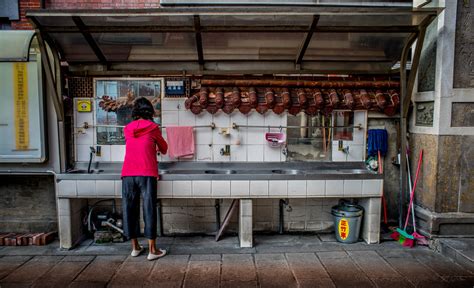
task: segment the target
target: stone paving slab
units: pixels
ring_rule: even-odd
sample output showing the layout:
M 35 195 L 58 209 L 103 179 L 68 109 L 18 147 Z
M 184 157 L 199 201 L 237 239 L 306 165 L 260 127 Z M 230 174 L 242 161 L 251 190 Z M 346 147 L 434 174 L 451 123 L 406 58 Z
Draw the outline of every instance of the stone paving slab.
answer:
M 81 282 L 90 282 L 105 283 L 109 282 L 112 277 L 116 271 L 123 262 L 127 257 L 125 256 L 120 255 L 116 256 L 97 256 L 82 272 L 74 281 Z
M 134 261 L 134 257 L 130 257 L 121 264 L 118 269 L 115 273 L 112 279 L 109 284 L 109 287 L 135 287 L 144 285 L 145 281 L 153 267 L 154 262 L 145 260 L 143 255 L 141 261 Z
M 57 242 L 47 246 L 34 246 L 23 251 L 23 247 L 9 247 L 0 250 L 0 287 L 145 287 L 348 287 L 474 287 L 474 272 L 425 247 L 405 248 L 393 241 L 382 243 L 378 245 L 368 245 L 364 243 L 344 244 L 332 241 L 323 241 L 313 235 L 258 235 L 255 248 L 240 249 L 235 237 L 228 237 L 223 241 L 215 242 L 213 236 L 197 236 L 189 238 L 190 244 L 186 241 L 189 237 L 167 237 L 158 239 L 158 247 L 169 248 L 169 255 L 156 261 L 146 261 L 147 250 L 138 257 L 130 257 L 130 242 L 107 245 L 97 245 L 89 241 L 70 251 L 59 250 Z M 140 243 L 146 247 L 146 239 L 140 239 Z
M 221 287 L 232 288 L 246 288 L 259 287 L 257 281 L 246 282 L 240 281 L 222 281 L 221 283 Z
M 151 272 L 145 282 L 144 287 L 182 287 L 187 268 L 190 255 L 169 255 L 157 260 Z
M 54 288 L 58 288 L 67 287 L 74 279 L 89 263 L 87 260 L 87 262 L 81 261 L 82 262 L 75 261 L 69 262 L 65 261 L 61 261 L 61 263 L 55 266 L 50 270 L 35 281 L 32 287 L 39 288 L 47 288 L 51 287 Z
M 413 284 L 404 279 L 400 277 L 391 277 L 387 278 L 373 278 L 372 280 L 377 288 L 399 288 L 403 287 L 406 288 L 411 287 L 415 287 Z
M 185 276 L 184 283 L 184 287 L 195 287 L 199 288 L 206 287 L 218 287 L 220 280 L 220 262 L 214 261 L 190 261 L 188 264 L 188 268 Z
M 19 283 L 31 285 L 35 281 L 46 273 L 62 260 L 63 256 L 35 256 L 25 264 L 16 269 L 7 276 L 1 280 L 0 279 L 0 284 L 2 288 L 7 286 L 12 283 Z
M 105 282 L 75 282 L 77 281 L 73 282 L 68 286 L 66 287 L 71 288 L 86 288 L 84 287 L 91 288 L 103 288 L 107 287 L 107 283 Z
M 0 258 L 0 280 L 9 274 L 32 258 L 31 256 L 5 256 Z
M 286 256 L 287 261 L 292 271 L 294 276 L 299 283 L 300 280 L 317 279 L 326 278 L 330 278 L 327 272 L 324 268 L 317 256 L 313 253 L 287 253 Z
M 252 285 L 257 282 L 257 275 L 253 255 L 251 254 L 224 254 L 222 257 L 222 270 L 221 281 L 233 286 L 238 286 L 243 284 L 248 283 Z M 245 283 L 238 283 L 243 282 Z
M 458 264 L 447 258 L 437 254 L 432 253 L 431 251 L 427 251 L 423 250 L 424 251 L 413 251 L 412 253 L 418 261 L 422 263 L 430 268 L 435 271 L 438 275 L 442 276 L 471 276 L 472 274 L 466 269 L 462 267 Z
M 404 278 L 417 286 L 421 286 L 426 285 L 429 283 L 442 283 L 442 280 L 439 275 L 429 268 L 425 266 L 414 258 L 386 258 L 387 262 Z
M 375 251 L 349 251 L 348 253 L 352 261 L 372 279 L 375 278 L 400 278 L 401 276 Z
M 335 252 L 318 252 L 317 254 L 327 272 L 328 272 L 332 280 L 333 280 L 337 287 L 374 287 L 374 285 L 363 271 L 359 269 L 346 252 L 337 251 Z
M 298 285 L 299 288 L 309 288 L 318 287 L 331 288 L 336 287 L 332 280 L 329 278 L 322 278 L 318 279 L 297 279 Z
M 283 254 L 255 254 L 255 260 L 260 287 L 297 287 L 297 283 Z

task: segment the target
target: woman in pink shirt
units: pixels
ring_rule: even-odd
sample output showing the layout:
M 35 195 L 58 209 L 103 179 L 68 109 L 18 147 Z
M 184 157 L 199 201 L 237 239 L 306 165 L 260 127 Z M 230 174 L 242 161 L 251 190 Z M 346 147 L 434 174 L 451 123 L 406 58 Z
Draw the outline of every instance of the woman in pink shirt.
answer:
M 143 198 L 143 213 L 145 225 L 144 236 L 148 238 L 149 248 L 148 260 L 154 260 L 166 255 L 166 250 L 162 249 L 156 249 L 157 212 L 156 208 L 157 202 L 157 183 L 158 173 L 157 152 L 167 153 L 168 145 L 162 136 L 158 125 L 153 122 L 154 109 L 150 101 L 143 97 L 135 100 L 132 112 L 133 121 L 124 128 L 126 148 L 126 152 L 122 172 L 122 199 L 124 227 L 124 234 L 131 239 L 132 249 L 131 256 L 135 257 L 140 255 L 145 249 L 139 245 L 137 238 L 140 233 L 140 194 Z

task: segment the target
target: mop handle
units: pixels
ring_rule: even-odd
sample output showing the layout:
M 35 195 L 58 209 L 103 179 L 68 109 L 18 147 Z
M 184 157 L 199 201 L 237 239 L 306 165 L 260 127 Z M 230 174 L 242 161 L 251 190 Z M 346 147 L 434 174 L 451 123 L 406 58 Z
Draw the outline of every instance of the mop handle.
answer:
M 406 219 L 404 227 L 405 230 L 407 226 L 410 214 L 410 208 L 413 202 L 414 195 L 414 191 L 415 191 L 419 174 L 421 166 L 423 153 L 423 150 L 420 151 L 420 152 L 418 164 L 415 179 L 413 185 L 412 191 L 411 192 L 409 205 L 408 209 L 408 213 Z
M 408 177 L 408 181 L 410 192 L 412 189 L 412 184 L 411 175 L 410 164 L 408 154 L 407 152 L 406 156 L 407 164 Z M 415 233 L 416 231 L 415 213 L 414 211 L 414 203 L 412 203 L 411 208 L 411 214 L 413 223 L 413 227 Z

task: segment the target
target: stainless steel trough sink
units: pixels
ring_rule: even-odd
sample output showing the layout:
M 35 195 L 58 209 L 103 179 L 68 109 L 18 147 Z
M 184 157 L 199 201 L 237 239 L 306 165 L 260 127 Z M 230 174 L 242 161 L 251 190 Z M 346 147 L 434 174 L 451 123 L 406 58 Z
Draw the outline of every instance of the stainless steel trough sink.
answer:
M 236 170 L 222 169 L 208 170 L 204 170 L 204 171 L 199 169 L 193 170 L 171 170 L 161 169 L 160 171 L 159 169 L 159 174 L 236 174 L 237 172 Z
M 339 169 L 335 171 L 338 173 L 345 174 L 359 174 L 374 173 L 374 174 L 376 173 L 366 169 Z
M 217 170 L 205 170 L 204 173 L 207 174 L 236 174 L 237 172 L 236 170 L 224 169 L 221 169 Z
M 100 169 L 98 170 L 91 169 L 91 172 L 89 173 L 88 172 L 87 170 L 81 169 L 76 169 L 65 172 L 68 174 L 99 174 L 105 171 Z
M 174 170 L 160 169 L 159 172 L 159 174 L 203 174 L 203 171 L 198 169 L 180 169 Z
M 304 174 L 304 171 L 300 170 L 292 169 L 279 169 L 275 170 L 270 171 L 275 174 L 279 174 L 292 175 Z

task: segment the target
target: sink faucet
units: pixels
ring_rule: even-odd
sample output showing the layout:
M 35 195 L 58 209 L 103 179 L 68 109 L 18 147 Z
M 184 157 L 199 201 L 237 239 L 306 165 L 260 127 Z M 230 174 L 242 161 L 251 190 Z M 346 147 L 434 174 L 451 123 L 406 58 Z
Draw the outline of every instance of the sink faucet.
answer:
M 92 173 L 91 166 L 92 161 L 94 153 L 95 155 L 97 151 L 96 150 L 93 146 L 88 147 L 90 148 L 90 157 L 88 165 L 87 173 Z
M 339 140 L 338 143 L 338 150 L 342 152 L 347 155 L 348 153 L 349 155 L 349 146 L 344 147 L 343 145 L 343 141 L 341 140 Z
M 221 148 L 220 151 L 220 155 L 225 156 L 230 156 L 230 145 L 225 145 L 225 148 Z
M 349 146 L 347 146 L 343 148 L 342 151 L 344 154 L 349 154 Z

